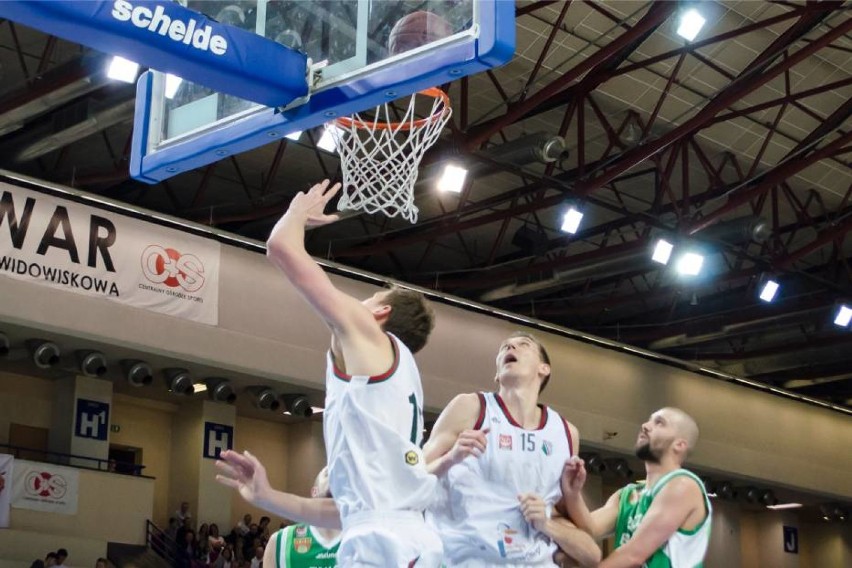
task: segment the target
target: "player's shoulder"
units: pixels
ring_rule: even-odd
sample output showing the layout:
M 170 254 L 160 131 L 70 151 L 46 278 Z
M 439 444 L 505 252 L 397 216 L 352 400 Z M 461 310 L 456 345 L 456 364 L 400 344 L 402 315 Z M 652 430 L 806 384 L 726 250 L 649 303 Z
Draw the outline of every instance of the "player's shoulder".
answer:
M 700 482 L 696 477 L 685 470 L 682 470 L 669 478 L 663 485 L 655 489 L 654 493 L 659 496 L 665 496 L 665 498 L 679 499 L 698 499 L 703 501 L 703 490 Z
M 474 393 L 464 393 L 456 395 L 447 406 L 444 412 L 454 423 L 465 424 L 472 424 L 477 423 L 482 416 L 485 409 L 485 401 L 482 393 L 472 392 Z M 465 426 L 466 429 L 471 426 Z

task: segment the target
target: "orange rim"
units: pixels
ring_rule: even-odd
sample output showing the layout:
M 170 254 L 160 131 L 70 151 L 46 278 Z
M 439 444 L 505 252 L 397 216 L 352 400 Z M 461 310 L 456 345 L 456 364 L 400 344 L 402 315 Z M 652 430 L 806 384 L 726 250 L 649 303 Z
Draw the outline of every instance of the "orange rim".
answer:
M 445 114 L 451 110 L 450 97 L 440 89 L 436 87 L 433 87 L 422 91 L 417 94 L 434 98 L 438 98 L 442 100 L 443 106 L 440 111 L 428 117 L 412 121 L 400 122 L 366 122 L 347 117 L 342 117 L 335 120 L 336 124 L 344 128 L 350 128 L 353 126 L 360 129 L 379 130 L 385 130 L 389 129 L 398 130 L 409 130 L 419 128 L 439 119 Z

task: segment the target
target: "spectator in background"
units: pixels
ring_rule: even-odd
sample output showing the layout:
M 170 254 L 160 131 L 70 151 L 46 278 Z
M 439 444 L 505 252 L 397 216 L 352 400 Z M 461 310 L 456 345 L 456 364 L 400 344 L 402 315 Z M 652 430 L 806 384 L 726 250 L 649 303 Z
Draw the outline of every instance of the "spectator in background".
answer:
M 33 561 L 30 567 L 31 568 L 44 568 L 45 564 L 43 560 L 39 559 Z
M 263 546 L 258 546 L 255 550 L 255 555 L 251 558 L 250 568 L 261 568 L 263 564 L 264 548 Z
M 258 526 L 258 535 L 261 539 L 262 543 L 265 544 L 268 540 L 270 535 L 269 530 L 270 518 L 267 516 L 261 516 Z
M 240 537 L 244 537 L 249 533 L 250 529 L 252 518 L 251 514 L 245 514 L 243 518 L 238 522 L 233 531 Z
M 176 556 L 177 560 L 177 566 L 181 568 L 191 568 L 193 561 L 198 558 L 198 549 L 196 537 L 194 531 L 190 528 L 184 526 L 179 529 L 177 536 L 177 552 Z
M 226 545 L 217 559 L 210 564 L 210 568 L 235 568 L 239 565 L 234 562 L 234 553 L 232 548 L 230 545 Z
M 222 549 L 225 545 L 225 540 L 219 533 L 218 525 L 214 523 L 209 525 L 208 544 L 208 549 L 207 562 L 209 563 L 215 561 L 221 553 Z
M 95 568 L 109 568 L 109 563 L 107 559 L 103 558 L 98 558 L 96 561 Z
M 209 527 L 207 523 L 202 523 L 199 528 L 197 535 L 198 554 L 197 558 L 202 559 L 206 559 L 210 549 L 208 537 L 209 535 Z
M 61 548 L 56 551 L 56 563 L 53 565 L 57 568 L 67 568 L 65 564 L 67 559 L 68 555 L 67 549 Z
M 178 520 L 181 526 L 192 527 L 192 516 L 189 510 L 189 503 L 186 501 L 181 502 L 179 510 L 174 515 Z
M 176 517 L 170 517 L 168 523 L 168 528 L 164 531 L 167 537 L 174 541 L 178 540 L 177 539 L 177 535 L 180 525 Z
M 45 567 L 52 567 L 56 565 L 56 553 L 54 552 L 49 552 L 46 556 L 44 562 Z

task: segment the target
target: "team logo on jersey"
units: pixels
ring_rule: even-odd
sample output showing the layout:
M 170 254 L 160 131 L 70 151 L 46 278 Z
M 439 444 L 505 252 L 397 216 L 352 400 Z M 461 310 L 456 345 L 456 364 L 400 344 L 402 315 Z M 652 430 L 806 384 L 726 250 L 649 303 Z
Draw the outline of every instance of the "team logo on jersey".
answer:
M 549 456 L 552 455 L 553 451 L 553 446 L 552 442 L 546 440 L 542 442 L 542 451 L 545 455 Z
M 307 535 L 308 530 L 307 526 L 297 526 L 295 529 L 295 535 L 298 537 L 303 537 Z
M 309 552 L 312 544 L 312 538 L 308 537 L 302 538 L 293 538 L 293 545 L 296 552 L 302 554 Z
M 512 436 L 508 435 L 500 434 L 499 437 L 499 449 L 504 450 L 512 450 Z
M 405 453 L 405 460 L 407 464 L 412 466 L 419 464 L 419 456 L 415 451 L 411 450 Z

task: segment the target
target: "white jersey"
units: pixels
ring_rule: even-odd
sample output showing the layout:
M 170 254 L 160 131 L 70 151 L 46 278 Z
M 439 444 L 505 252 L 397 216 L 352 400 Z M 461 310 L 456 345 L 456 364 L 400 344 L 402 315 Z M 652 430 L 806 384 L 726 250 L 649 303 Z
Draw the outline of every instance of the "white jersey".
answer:
M 394 359 L 391 369 L 379 376 L 350 376 L 337 369 L 329 351 L 326 378 L 326 404 L 323 421 L 329 472 L 329 486 L 345 526 L 347 517 L 360 512 L 409 511 L 423 512 L 433 498 L 437 484 L 436 476 L 427 473 L 421 449 L 423 426 L 423 394 L 420 376 L 411 351 L 392 334 L 388 334 L 394 350 Z
M 513 419 L 500 396 L 494 393 L 479 393 L 481 408 L 474 430 L 489 428 L 485 453 L 480 457 L 470 457 L 450 468 L 442 478 L 443 494 L 427 512 L 427 520 L 435 526 L 442 538 L 446 566 L 483 567 L 497 565 L 536 566 L 554 566 L 552 557 L 557 547 L 547 536 L 535 530 L 524 520 L 517 496 L 522 493 L 535 493 L 553 507 L 561 498 L 560 478 L 565 461 L 575 453 L 567 422 L 556 412 L 542 405 L 542 421 L 535 430 L 525 430 Z

